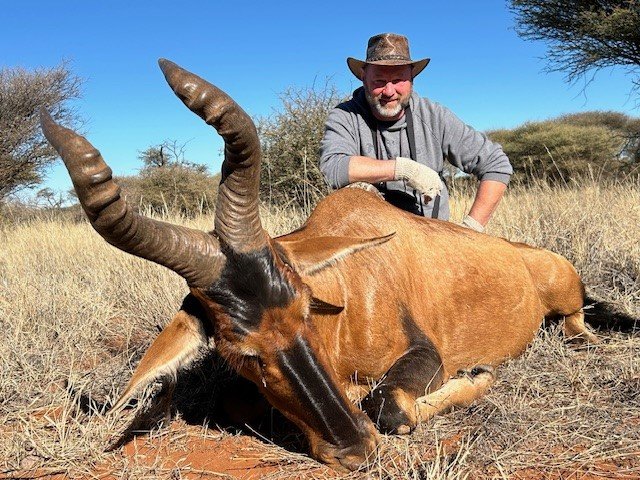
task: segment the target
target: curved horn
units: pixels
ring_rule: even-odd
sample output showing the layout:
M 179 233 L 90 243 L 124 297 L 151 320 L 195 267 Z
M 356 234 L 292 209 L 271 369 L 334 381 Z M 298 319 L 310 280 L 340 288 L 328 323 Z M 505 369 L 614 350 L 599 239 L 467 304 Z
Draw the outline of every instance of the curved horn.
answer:
M 268 238 L 262 227 L 259 215 L 258 200 L 261 154 L 260 144 L 255 126 L 251 119 L 229 96 L 213 85 L 166 59 L 160 59 L 159 64 L 167 81 L 175 93 L 187 107 L 216 129 L 225 141 L 225 157 L 222 167 L 222 177 L 218 195 L 215 223 L 215 232 L 224 243 L 239 252 L 254 251 L 267 245 Z
M 224 258 L 220 251 L 219 243 L 213 236 L 205 232 L 154 220 L 140 215 L 133 211 L 120 194 L 120 188 L 112 181 L 112 171 L 103 160 L 101 154 L 84 138 L 71 130 L 56 124 L 45 109 L 41 109 L 40 115 L 42 128 L 47 139 L 63 159 L 71 178 L 81 204 L 93 227 L 107 242 L 126 252 L 152 261 L 169 268 L 184 277 L 190 286 L 204 288 L 209 287 L 219 276 L 224 263 Z

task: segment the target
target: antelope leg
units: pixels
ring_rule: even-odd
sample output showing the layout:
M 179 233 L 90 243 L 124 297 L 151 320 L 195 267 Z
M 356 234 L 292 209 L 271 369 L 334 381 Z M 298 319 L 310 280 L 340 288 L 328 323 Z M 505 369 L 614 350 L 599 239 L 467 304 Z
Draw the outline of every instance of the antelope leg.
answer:
M 583 309 L 570 315 L 565 316 L 563 328 L 564 334 L 567 339 L 571 341 L 575 341 L 579 343 L 594 344 L 600 343 L 600 341 L 596 335 L 590 331 L 585 322 Z
M 135 393 L 153 381 L 161 377 L 167 378 L 169 383 L 167 392 L 172 392 L 178 370 L 190 364 L 197 358 L 200 347 L 207 345 L 208 340 L 201 320 L 197 317 L 188 313 L 184 310 L 180 310 L 147 350 L 135 371 L 124 392 L 110 410 L 110 413 L 119 411 Z M 170 404 L 170 397 L 163 400 Z
M 496 379 L 495 369 L 490 366 L 478 366 L 468 371 L 463 371 L 459 372 L 458 376 L 451 379 L 444 383 L 441 388 L 427 395 L 417 398 L 415 404 L 416 412 L 419 422 L 424 422 L 438 414 L 445 413 L 451 410 L 455 407 L 466 407 L 470 405 L 477 399 L 484 395 Z

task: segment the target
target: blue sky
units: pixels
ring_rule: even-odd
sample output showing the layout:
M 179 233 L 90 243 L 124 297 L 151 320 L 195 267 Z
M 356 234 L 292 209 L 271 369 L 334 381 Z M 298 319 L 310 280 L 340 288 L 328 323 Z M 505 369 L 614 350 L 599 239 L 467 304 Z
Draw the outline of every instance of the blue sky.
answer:
M 52 67 L 67 59 L 76 74 L 85 79 L 82 98 L 75 105 L 87 123 L 85 129 L 88 139 L 99 149 L 116 174 L 134 174 L 140 167 L 138 152 L 167 139 L 188 142 L 186 159 L 210 165 L 212 172 L 219 170 L 221 142 L 216 133 L 183 107 L 166 85 L 156 61 L 163 56 L 202 76 L 226 91 L 252 116 L 265 116 L 279 106 L 279 94 L 289 87 L 307 87 L 332 82 L 341 92 L 350 92 L 360 84 L 346 67 L 346 56 L 364 59 L 367 39 L 374 34 L 390 31 L 404 34 L 410 38 L 412 58 L 431 57 L 431 63 L 413 84 L 417 92 L 449 107 L 467 123 L 481 130 L 515 126 L 529 120 L 539 120 L 570 112 L 590 110 L 615 110 L 638 115 L 634 99 L 627 97 L 632 83 L 621 69 L 601 71 L 583 94 L 581 84 L 567 85 L 561 73 L 543 73 L 545 44 L 522 41 L 514 32 L 514 20 L 503 0 L 371 2 L 354 1 L 292 2 L 200 1 L 184 2 L 86 1 L 3 1 L 4 22 L 0 34 L 0 66 Z M 71 187 L 60 161 L 49 173 L 46 185 L 62 191 Z

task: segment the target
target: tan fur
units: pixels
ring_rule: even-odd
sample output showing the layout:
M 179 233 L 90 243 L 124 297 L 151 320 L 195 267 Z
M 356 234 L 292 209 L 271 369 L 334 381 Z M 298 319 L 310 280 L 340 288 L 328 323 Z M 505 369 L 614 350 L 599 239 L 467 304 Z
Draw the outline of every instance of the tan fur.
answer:
M 136 392 L 158 378 L 165 377 L 169 383 L 168 390 L 165 396 L 166 408 L 169 408 L 177 371 L 188 365 L 197 358 L 197 354 L 200 348 L 207 345 L 207 338 L 200 320 L 193 316 L 181 310 L 174 317 L 152 344 L 141 360 L 124 392 L 111 409 L 111 412 L 118 412 L 130 399 Z
M 313 253 L 291 247 L 302 244 L 301 239 L 333 235 L 369 238 L 396 232 L 394 238 L 379 246 L 355 253 L 343 259 L 335 267 L 302 276 L 316 297 L 345 308 L 340 315 L 318 317 L 315 323 L 339 380 L 343 385 L 356 376 L 362 385 L 378 380 L 403 354 L 408 344 L 400 320 L 400 303 L 406 307 L 418 326 L 435 345 L 442 358 L 444 379 L 478 364 L 497 365 L 522 353 L 534 336 L 545 316 L 552 314 L 576 315 L 582 307 L 583 288 L 577 273 L 566 259 L 551 252 L 481 234 L 448 222 L 421 218 L 396 209 L 369 192 L 358 189 L 342 189 L 321 202 L 302 229 L 275 240 L 286 246 L 295 264 L 306 264 Z M 570 320 L 572 336 L 586 331 L 577 322 Z M 448 389 L 465 384 L 465 380 L 454 381 Z M 485 391 L 475 385 L 472 397 Z
M 273 308 L 265 311 L 259 330 L 241 338 L 232 333 L 232 324 L 216 303 L 196 288 L 192 292 L 216 322 L 219 351 L 243 375 L 256 383 L 273 405 L 301 427 L 309 439 L 315 457 L 335 464 L 334 452 L 305 424 L 304 416 L 286 382 L 282 381 L 274 355 L 287 348 L 298 333 L 309 341 L 320 362 L 344 387 L 345 396 L 361 399 L 369 390 L 369 385 L 379 380 L 410 346 L 399 317 L 402 304 L 422 331 L 433 343 L 442 357 L 444 379 L 456 376 L 456 372 L 481 364 L 494 366 L 521 353 L 534 336 L 545 315 L 566 315 L 565 334 L 591 342 L 598 339 L 587 331 L 581 310 L 583 286 L 575 270 L 563 257 L 544 250 L 481 234 L 447 222 L 419 218 L 390 206 L 374 194 L 360 189 L 344 189 L 323 200 L 302 229 L 274 240 L 286 254 L 301 278 L 276 256 L 276 261 L 300 296 L 284 309 Z M 206 340 L 200 321 L 180 311 L 144 356 L 127 389 L 114 408 L 120 408 L 137 389 L 161 375 L 174 375 Z M 466 376 L 452 378 L 428 395 L 416 398 L 402 391 L 395 392 L 394 399 L 407 416 L 410 425 L 400 427 L 397 433 L 408 433 L 417 423 L 456 406 L 466 406 L 486 392 L 494 380 L 494 375 L 484 372 L 473 378 Z M 313 316 L 313 325 L 304 322 L 311 295 L 344 308 L 340 314 Z M 263 366 L 246 358 L 259 351 Z

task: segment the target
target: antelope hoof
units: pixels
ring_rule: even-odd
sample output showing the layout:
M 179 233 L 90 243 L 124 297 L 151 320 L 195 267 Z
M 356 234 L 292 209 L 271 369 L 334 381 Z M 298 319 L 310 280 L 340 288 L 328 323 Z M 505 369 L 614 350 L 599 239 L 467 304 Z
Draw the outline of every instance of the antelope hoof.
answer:
M 457 378 L 468 378 L 472 382 L 480 377 L 491 377 L 491 380 L 495 380 L 497 377 L 496 369 L 490 365 L 479 364 L 469 369 L 462 369 L 457 372 Z
M 407 435 L 411 433 L 412 431 L 411 427 L 408 425 L 399 425 L 396 430 L 396 434 L 401 435 Z
M 593 346 L 600 344 L 601 340 L 594 334 L 590 332 L 585 330 L 585 331 L 574 336 L 569 337 L 565 340 L 569 343 L 582 348 Z
M 387 434 L 409 434 L 415 427 L 415 420 L 412 420 L 407 413 L 398 402 L 398 391 L 394 392 L 383 385 L 375 388 L 362 400 L 361 404 L 362 408 L 376 425 L 380 432 Z

